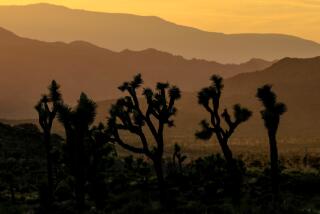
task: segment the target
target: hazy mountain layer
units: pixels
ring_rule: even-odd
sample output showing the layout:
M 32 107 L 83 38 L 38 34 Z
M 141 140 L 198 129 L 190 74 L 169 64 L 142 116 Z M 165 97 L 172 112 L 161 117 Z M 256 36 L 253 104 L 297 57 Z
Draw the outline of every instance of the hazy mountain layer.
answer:
M 260 113 L 262 106 L 255 96 L 257 88 L 265 84 L 272 84 L 280 102 L 284 102 L 288 108 L 288 112 L 284 114 L 281 123 L 279 133 L 280 137 L 297 138 L 304 139 L 315 137 L 320 137 L 320 101 L 319 97 L 320 87 L 320 57 L 315 58 L 305 59 L 286 58 L 276 63 L 272 66 L 262 71 L 242 74 L 235 77 L 230 78 L 225 81 L 225 86 L 221 105 L 222 111 L 226 106 L 231 112 L 233 104 L 240 103 L 253 111 L 253 117 L 237 131 L 236 136 L 248 139 L 255 137 L 266 137 L 266 133 Z M 171 141 L 176 141 L 183 144 L 187 142 L 191 143 L 196 140 L 194 136 L 195 130 L 199 128 L 198 124 L 202 119 L 209 118 L 207 113 L 197 103 L 197 93 L 183 93 L 182 99 L 177 102 L 179 111 L 178 112 L 176 122 L 176 127 L 170 130 L 168 136 Z M 106 101 L 99 104 L 99 116 L 98 120 L 104 120 L 107 115 L 107 110 L 113 101 Z
M 148 84 L 153 84 L 158 81 L 169 81 L 180 86 L 183 91 L 195 91 L 202 87 L 207 81 L 208 77 L 214 73 L 218 73 L 226 77 L 240 73 L 254 71 L 264 69 L 273 63 L 257 59 L 239 65 L 233 64 L 224 65 L 219 63 L 202 60 L 187 60 L 180 56 L 175 56 L 168 53 L 158 51 L 154 49 L 149 49 L 137 52 L 127 50 L 120 52 L 115 52 L 95 46 L 85 42 L 73 42 L 69 44 L 59 42 L 51 43 L 28 39 L 19 37 L 12 33 L 0 28 L 0 70 L 1 74 L 0 83 L 1 87 L 0 92 L 0 118 L 23 118 L 34 117 L 35 113 L 33 107 L 42 92 L 43 94 L 47 86 L 52 79 L 56 79 L 63 87 L 64 95 L 68 102 L 75 102 L 75 98 L 83 91 L 87 92 L 90 96 L 97 100 L 109 99 L 117 96 L 118 92 L 117 87 L 124 81 L 129 79 L 135 74 L 139 72 L 143 74 L 144 78 Z
M 246 61 L 252 58 L 260 58 L 268 60 L 273 60 L 285 57 L 311 57 L 320 55 L 320 44 L 293 36 L 277 34 L 227 34 L 201 31 L 197 29 L 174 24 L 157 17 L 148 17 L 125 14 L 104 13 L 90 12 L 82 10 L 73 10 L 63 7 L 44 4 L 37 4 L 28 6 L 0 6 L 0 26 L 4 27 L 26 37 L 49 41 L 63 41 L 68 42 L 76 40 L 80 40 L 87 41 L 102 47 L 117 51 L 125 49 L 140 50 L 149 48 L 153 48 L 190 58 L 198 58 L 210 60 L 214 60 L 220 62 L 237 63 Z
M 318 99 L 320 88 L 320 57 L 315 58 L 303 59 L 286 58 L 276 63 L 272 66 L 262 71 L 242 74 L 232 78 L 226 79 L 221 108 L 227 107 L 231 110 L 233 104 L 240 103 L 254 112 L 253 117 L 237 131 L 236 137 L 243 137 L 244 141 L 254 138 L 266 138 L 266 133 L 260 115 L 261 105 L 255 97 L 256 89 L 266 83 L 272 84 L 278 96 L 279 101 L 286 103 L 288 111 L 283 117 L 281 123 L 279 133 L 282 139 L 291 138 L 298 138 L 302 146 L 303 143 L 302 139 L 315 139 L 320 137 L 319 133 L 320 121 L 320 100 Z M 199 121 L 209 117 L 206 113 L 197 103 L 197 94 L 193 93 L 183 92 L 182 99 L 177 102 L 178 108 L 178 113 L 176 119 L 176 127 L 169 130 L 166 136 L 172 143 L 177 142 L 191 146 L 195 142 L 194 133 L 198 126 Z M 98 113 L 97 122 L 101 121 L 105 121 L 111 104 L 115 102 L 115 99 L 106 101 L 98 102 Z M 55 129 L 61 133 L 62 128 L 57 125 Z M 287 141 L 285 140 L 288 145 L 288 150 L 293 140 Z M 19 106 L 21 112 L 27 112 L 25 108 Z M 11 121 L 12 124 L 17 124 L 19 121 Z M 304 152 L 304 148 L 301 146 L 301 151 Z

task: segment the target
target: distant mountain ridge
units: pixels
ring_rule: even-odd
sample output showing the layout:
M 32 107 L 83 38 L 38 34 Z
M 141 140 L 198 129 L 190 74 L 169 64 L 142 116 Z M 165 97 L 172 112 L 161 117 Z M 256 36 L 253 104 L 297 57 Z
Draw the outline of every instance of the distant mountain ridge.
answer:
M 243 64 L 221 64 L 204 60 L 188 60 L 180 56 L 176 56 L 165 52 L 158 51 L 154 49 L 148 49 L 141 51 L 135 51 L 125 50 L 120 52 L 116 52 L 95 46 L 87 42 L 77 41 L 69 43 L 57 42 L 49 43 L 20 37 L 0 27 L 0 51 L 0 70 L 1 74 L 0 83 L 0 118 L 10 118 L 17 119 L 34 117 L 35 113 L 33 106 L 52 79 L 56 79 L 63 87 L 64 95 L 68 102 L 74 102 L 82 90 L 98 101 L 99 100 L 116 97 L 119 93 L 117 87 L 124 81 L 129 79 L 138 72 L 142 73 L 147 84 L 153 84 L 159 81 L 168 81 L 179 86 L 183 91 L 193 91 L 197 90 L 208 81 L 208 77 L 215 73 L 227 77 L 231 76 L 244 72 L 250 72 L 263 69 L 273 64 L 273 62 L 268 62 L 263 60 L 255 59 Z
M 269 61 L 279 59 L 285 57 L 297 57 L 301 58 L 312 57 L 320 55 L 320 44 L 293 36 L 278 34 L 228 34 L 209 32 L 204 31 L 194 28 L 178 25 L 167 21 L 157 17 L 147 16 L 141 16 L 126 14 L 104 13 L 93 12 L 81 10 L 75 10 L 59 6 L 44 4 L 35 4 L 26 6 L 0 6 L 0 26 L 26 37 L 47 41 L 59 41 L 70 42 L 76 40 L 80 40 L 87 41 L 96 45 L 116 51 L 120 51 L 124 49 L 139 50 L 151 48 L 168 52 L 188 58 L 197 58 L 211 60 L 224 63 L 239 63 L 250 60 L 252 58 L 261 58 Z
M 288 111 L 282 118 L 279 131 L 279 137 L 285 141 L 287 150 L 291 149 L 289 143 L 285 139 L 319 139 L 320 135 L 319 129 L 320 125 L 320 102 L 319 98 L 320 86 L 320 57 L 307 59 L 285 58 L 277 62 L 271 66 L 261 71 L 240 74 L 225 80 L 224 85 L 225 85 L 221 102 L 221 109 L 226 107 L 231 109 L 233 104 L 239 103 L 253 111 L 253 117 L 246 123 L 240 126 L 235 135 L 235 138 L 250 139 L 267 139 L 266 133 L 260 113 L 262 106 L 255 96 L 257 88 L 265 84 L 272 84 L 279 101 L 283 102 L 288 106 Z M 194 134 L 195 130 L 199 129 L 199 122 L 203 119 L 208 118 L 208 114 L 201 107 L 197 102 L 197 94 L 194 92 L 182 92 L 182 99 L 177 102 L 178 111 L 175 120 L 175 127 L 167 131 L 166 138 L 172 143 L 177 143 L 191 147 L 195 140 Z M 98 110 L 97 121 L 105 121 L 111 104 L 115 102 L 115 99 L 102 101 L 98 101 Z M 26 109 L 20 105 L 19 111 L 26 113 Z M 16 124 L 20 121 L 4 121 L 12 124 Z M 62 128 L 56 125 L 55 130 L 61 132 Z M 68 91 L 64 85 L 62 89 L 64 93 Z M 301 140 L 301 148 L 304 152 L 303 142 Z M 34 122 L 37 120 L 28 120 Z M 279 144 L 283 143 L 280 140 Z M 23 122 L 29 122 L 24 120 Z
M 273 85 L 273 89 L 276 93 L 280 102 L 284 102 L 287 106 L 288 110 L 283 116 L 280 124 L 279 135 L 282 139 L 296 138 L 301 139 L 320 138 L 320 101 L 319 97 L 320 87 L 320 57 L 306 59 L 290 58 L 284 58 L 271 66 L 261 71 L 240 74 L 234 77 L 229 78 L 224 81 L 224 88 L 221 101 L 221 109 L 227 108 L 231 110 L 234 104 L 239 103 L 253 111 L 253 115 L 249 121 L 240 126 L 234 136 L 246 139 L 252 138 L 267 139 L 266 132 L 260 112 L 262 108 L 261 104 L 255 96 L 257 88 L 265 84 L 269 84 Z M 182 99 L 177 102 L 178 112 L 176 117 L 175 128 L 168 130 L 168 138 L 173 142 L 177 142 L 181 144 L 193 143 L 195 130 L 199 129 L 199 122 L 203 119 L 209 119 L 208 114 L 197 102 L 197 94 L 183 92 Z M 98 120 L 105 121 L 110 106 L 114 101 L 108 101 L 98 102 L 99 109 Z M 304 145 L 302 140 L 301 145 Z

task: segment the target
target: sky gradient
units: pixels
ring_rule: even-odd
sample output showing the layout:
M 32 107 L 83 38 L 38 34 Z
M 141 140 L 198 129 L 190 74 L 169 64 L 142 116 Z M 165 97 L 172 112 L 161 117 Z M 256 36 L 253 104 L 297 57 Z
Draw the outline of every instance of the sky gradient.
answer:
M 64 5 L 68 7 L 96 11 L 137 14 L 140 15 L 154 15 L 179 24 L 196 27 L 208 31 L 230 33 L 280 33 L 294 35 L 320 42 L 320 0 L 224 0 L 130 0 L 31 0 L 0 0 L 0 5 L 10 5 L 27 4 L 43 2 L 60 5 Z

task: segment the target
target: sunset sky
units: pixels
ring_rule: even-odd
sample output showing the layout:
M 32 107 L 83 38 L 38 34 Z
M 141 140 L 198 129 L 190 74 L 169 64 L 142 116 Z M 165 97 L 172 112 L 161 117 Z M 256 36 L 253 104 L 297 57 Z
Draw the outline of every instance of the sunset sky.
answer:
M 73 8 L 78 8 L 88 10 L 110 12 L 138 14 L 139 15 L 154 15 L 179 24 L 191 26 L 210 31 L 229 33 L 248 33 L 252 32 L 267 33 L 281 33 L 295 35 L 320 42 L 320 0 L 42 0 L 41 2 L 63 5 Z M 0 4 L 10 4 L 8 5 L 39 3 L 39 0 L 0 0 Z

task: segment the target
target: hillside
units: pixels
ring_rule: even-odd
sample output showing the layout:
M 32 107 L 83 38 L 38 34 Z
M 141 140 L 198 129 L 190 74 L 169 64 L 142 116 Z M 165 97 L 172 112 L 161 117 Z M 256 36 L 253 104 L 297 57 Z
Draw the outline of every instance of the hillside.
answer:
M 320 84 L 320 57 L 305 59 L 286 58 L 276 63 L 272 66 L 262 71 L 242 74 L 235 77 L 230 78 L 225 81 L 225 87 L 222 100 L 221 108 L 227 107 L 231 110 L 232 104 L 239 103 L 253 111 L 253 116 L 248 123 L 241 126 L 236 135 L 238 137 L 243 137 L 247 139 L 254 138 L 265 138 L 266 134 L 260 114 L 262 107 L 255 96 L 257 88 L 265 84 L 272 84 L 278 96 L 279 101 L 286 103 L 288 111 L 283 117 L 280 127 L 279 134 L 282 138 L 297 138 L 301 139 L 316 138 L 320 137 L 319 126 L 320 128 L 320 102 L 319 98 Z M 195 140 L 194 136 L 195 130 L 199 128 L 198 123 L 203 119 L 208 117 L 206 113 L 197 103 L 197 95 L 194 93 L 183 93 L 182 99 L 178 103 L 178 112 L 176 120 L 176 127 L 169 131 L 168 137 L 173 141 L 179 142 L 183 144 L 187 143 L 193 143 Z M 107 110 L 113 101 L 105 101 L 99 104 L 99 116 L 98 120 L 104 120 L 107 115 Z
M 30 118 L 36 116 L 33 107 L 40 95 L 45 92 L 45 89 L 52 79 L 56 79 L 63 87 L 64 96 L 67 101 L 74 103 L 81 91 L 85 91 L 92 97 L 97 100 L 109 99 L 117 96 L 118 92 L 117 88 L 122 82 L 131 78 L 134 74 L 139 72 L 143 74 L 144 78 L 148 84 L 153 84 L 158 81 L 169 81 L 180 86 L 183 91 L 191 91 L 198 90 L 206 82 L 208 77 L 214 73 L 218 73 L 226 77 L 235 75 L 239 73 L 260 70 L 269 66 L 273 63 L 257 59 L 250 60 L 246 63 L 240 64 L 228 64 L 224 65 L 219 63 L 202 60 L 188 60 L 180 56 L 176 56 L 165 52 L 161 52 L 154 49 L 148 49 L 141 51 L 134 51 L 126 50 L 119 52 L 115 52 L 95 46 L 89 43 L 80 41 L 68 43 L 57 42 L 51 43 L 28 39 L 20 37 L 4 29 L 0 29 L 0 50 L 6 50 L 0 52 L 0 67 L 1 77 L 0 82 L 1 86 L 0 93 L 0 118 L 9 118 L 13 119 Z
M 320 102 L 319 98 L 320 86 L 320 57 L 306 59 L 286 58 L 276 63 L 272 66 L 262 71 L 253 73 L 241 74 L 235 77 L 228 79 L 226 83 L 226 93 L 229 100 L 234 100 L 234 102 L 240 102 L 245 104 L 254 109 L 260 109 L 260 104 L 256 102 L 253 102 L 256 88 L 264 84 L 272 84 L 279 97 L 278 99 L 288 105 L 288 111 L 283 117 L 283 122 L 279 131 L 287 136 L 292 135 L 304 137 L 305 136 L 319 136 L 320 118 Z M 255 117 L 248 126 L 246 131 L 247 135 L 251 131 L 249 127 L 255 127 L 259 124 L 257 120 L 260 116 L 259 112 L 256 110 Z M 259 133 L 259 129 L 254 131 Z
M 76 40 L 83 40 L 114 51 L 120 51 L 124 49 L 139 50 L 153 48 L 189 58 L 198 58 L 202 59 L 213 60 L 224 63 L 238 63 L 250 60 L 252 58 L 262 58 L 270 61 L 286 57 L 312 57 L 320 55 L 320 46 L 318 43 L 287 35 L 275 34 L 227 34 L 201 31 L 197 29 L 179 25 L 172 23 L 157 17 L 132 15 L 128 14 L 100 13 L 81 10 L 74 10 L 59 6 L 44 4 L 36 4 L 25 6 L 0 6 L 0 26 L 8 29 L 20 35 L 30 38 L 53 42 L 58 41 L 70 42 Z
M 221 108 L 231 108 L 233 104 L 240 103 L 253 111 L 253 117 L 238 129 L 233 139 L 233 146 L 239 146 L 238 149 L 242 151 L 254 145 L 258 149 L 268 150 L 267 143 L 260 143 L 266 139 L 266 131 L 260 116 L 261 105 L 255 97 L 256 89 L 266 83 L 273 85 L 278 97 L 279 101 L 286 103 L 288 111 L 283 117 L 279 128 L 280 146 L 282 152 L 297 151 L 304 152 L 307 147 L 313 150 L 310 152 L 318 151 L 319 140 L 320 114 L 320 102 L 318 98 L 320 89 L 320 57 L 307 59 L 286 58 L 276 63 L 272 66 L 262 71 L 242 74 L 236 76 L 225 80 L 225 87 L 221 104 Z M 177 102 L 178 112 L 175 121 L 175 127 L 167 130 L 165 138 L 171 143 L 178 143 L 184 146 L 189 152 L 193 151 L 200 154 L 212 151 L 212 144 L 203 144 L 199 147 L 193 147 L 193 145 L 198 145 L 194 136 L 195 130 L 199 129 L 199 122 L 203 119 L 208 118 L 207 114 L 197 103 L 197 94 L 189 92 L 182 92 L 182 99 Z M 105 122 L 111 105 L 115 100 L 98 101 L 98 113 L 96 122 Z M 63 135 L 63 130 L 61 126 L 56 124 L 54 130 Z M 18 124 L 20 121 L 1 121 L 12 124 Z M 37 120 L 21 121 L 22 123 L 34 122 Z M 142 100 L 142 107 L 146 103 Z

